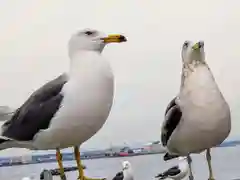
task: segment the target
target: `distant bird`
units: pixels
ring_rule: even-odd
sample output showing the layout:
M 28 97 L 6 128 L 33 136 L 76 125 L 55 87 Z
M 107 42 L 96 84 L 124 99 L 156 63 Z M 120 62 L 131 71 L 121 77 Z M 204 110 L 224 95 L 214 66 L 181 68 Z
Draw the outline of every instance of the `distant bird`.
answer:
M 182 48 L 182 64 L 183 62 L 181 85 L 179 94 L 170 102 L 166 110 L 165 119 L 162 126 L 161 139 L 163 146 L 167 147 L 167 152 L 163 159 L 166 160 L 180 156 L 186 156 L 192 153 L 200 153 L 205 150 L 209 169 L 209 180 L 214 180 L 211 164 L 210 148 L 214 147 L 222 143 L 228 136 L 231 130 L 231 115 L 229 106 L 219 89 L 215 81 L 212 73 L 205 60 L 204 43 L 201 41 L 195 44 L 189 41 L 185 41 Z
M 44 169 L 40 174 L 40 180 L 53 180 L 53 175 L 51 171 Z
M 123 169 L 123 170 L 117 173 L 115 177 L 114 176 L 113 180 L 133 180 L 134 178 L 133 179 L 133 174 L 131 165 L 129 161 L 125 161 L 122 163 Z
M 23 177 L 22 180 L 34 180 L 34 177 L 30 176 L 32 177 Z
M 32 180 L 28 177 L 23 177 L 22 180 Z
M 107 36 L 103 33 L 99 31 L 91 29 L 86 29 L 77 32 L 70 38 L 68 46 L 68 51 L 70 59 L 70 68 L 68 72 L 61 75 L 55 79 L 47 83 L 33 93 L 25 103 L 17 110 L 9 121 L 5 122 L 0 131 L 0 149 L 16 147 L 22 147 L 37 150 L 43 150 L 56 149 L 56 154 L 58 163 L 61 173 L 61 179 L 66 179 L 63 168 L 62 157 L 60 149 L 74 146 L 74 151 L 79 173 L 80 180 L 87 180 L 88 178 L 84 176 L 81 166 L 79 146 L 90 138 L 100 130 L 108 117 L 112 106 L 114 94 L 114 76 L 110 64 L 101 53 L 106 44 L 125 42 L 126 38 L 121 35 L 111 35 Z
M 62 173 L 60 173 L 60 169 L 58 168 L 54 169 L 47 170 L 45 168 L 40 174 L 40 179 L 44 179 L 44 176 L 58 176 Z M 78 167 L 72 166 L 70 167 L 66 167 L 62 168 L 64 169 L 64 172 L 74 171 L 78 170 Z M 82 169 L 86 169 L 86 166 L 82 165 Z
M 187 157 L 178 157 L 179 161 L 180 161 L 178 165 L 172 167 L 162 173 L 161 173 L 154 177 L 156 178 L 163 179 L 171 178 L 170 179 L 176 180 L 180 180 L 184 178 L 188 175 L 189 171 L 189 166 L 187 161 Z

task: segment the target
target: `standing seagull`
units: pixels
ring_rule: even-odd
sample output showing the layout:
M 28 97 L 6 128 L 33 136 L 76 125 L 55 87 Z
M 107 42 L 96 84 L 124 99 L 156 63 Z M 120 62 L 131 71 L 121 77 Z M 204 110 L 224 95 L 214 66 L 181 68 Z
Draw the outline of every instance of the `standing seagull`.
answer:
M 129 161 L 125 161 L 122 163 L 123 169 L 123 170 L 117 173 L 115 177 L 114 176 L 113 180 L 133 180 L 134 178 L 133 179 L 132 169 L 131 165 Z
M 186 177 L 189 171 L 188 160 L 187 162 L 187 157 L 179 157 L 178 160 L 180 161 L 178 165 L 172 167 L 162 173 L 158 174 L 160 175 L 155 176 L 155 178 L 164 179 L 168 178 L 176 180 L 180 180 Z
M 0 149 L 15 147 L 22 147 L 37 150 L 43 150 L 56 149 L 56 154 L 58 163 L 61 173 L 61 178 L 66 179 L 63 168 L 62 159 L 60 149 L 74 146 L 74 152 L 79 172 L 79 179 L 83 180 L 90 179 L 84 176 L 83 170 L 81 166 L 79 146 L 90 138 L 99 131 L 107 119 L 111 109 L 114 93 L 114 77 L 109 63 L 101 54 L 106 44 L 117 42 L 115 43 L 125 42 L 126 38 L 121 35 L 111 35 L 107 36 L 99 31 L 90 29 L 86 29 L 78 32 L 72 36 L 69 42 L 68 50 L 70 59 L 70 68 L 67 74 L 63 74 L 49 82 L 33 93 L 30 97 L 15 113 L 12 118 L 3 125 L 0 134 Z
M 170 102 L 166 110 L 165 119 L 162 126 L 161 140 L 163 145 L 167 147 L 168 152 L 165 156 L 164 160 L 171 159 L 167 156 L 177 157 L 175 156 L 186 156 L 192 153 L 200 153 L 205 150 L 209 169 L 209 180 L 214 180 L 211 164 L 210 148 L 211 148 L 220 144 L 227 138 L 231 130 L 231 118 L 229 105 L 225 100 L 217 85 L 209 67 L 205 61 L 204 42 L 201 41 L 195 44 L 187 40 L 183 45 L 182 50 L 182 59 L 183 63 L 181 85 L 179 94 Z

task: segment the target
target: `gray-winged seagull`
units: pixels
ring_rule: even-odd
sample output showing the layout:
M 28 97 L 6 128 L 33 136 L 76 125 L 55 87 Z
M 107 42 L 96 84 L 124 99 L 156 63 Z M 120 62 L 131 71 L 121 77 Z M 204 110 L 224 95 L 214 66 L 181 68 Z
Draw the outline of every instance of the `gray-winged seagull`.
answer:
M 122 163 L 122 167 L 123 167 L 122 171 L 118 172 L 113 179 L 114 180 L 134 180 L 133 175 L 132 169 L 131 165 L 129 161 L 123 161 Z
M 70 38 L 68 46 L 68 50 L 70 59 L 70 68 L 68 72 L 47 83 L 32 94 L 29 98 L 15 113 L 12 118 L 3 125 L 0 134 L 0 149 L 15 147 L 22 147 L 37 150 L 43 150 L 56 149 L 56 154 L 59 167 L 61 171 L 61 178 L 65 179 L 60 149 L 74 146 L 74 152 L 79 172 L 79 178 L 82 180 L 91 179 L 84 176 L 81 166 L 79 147 L 82 143 L 86 141 L 99 131 L 107 119 L 111 109 L 114 93 L 114 77 L 109 63 L 101 54 L 106 44 L 125 42 L 126 38 L 121 35 L 111 35 L 107 36 L 103 33 L 92 29 L 87 29 L 79 31 Z
M 187 158 L 186 156 L 182 157 L 180 157 L 182 156 L 178 157 L 179 163 L 180 164 L 176 165 L 161 173 L 154 177 L 156 178 L 163 179 L 167 179 L 169 178 L 175 180 L 179 180 L 183 179 L 187 176 L 189 171 L 189 167 L 188 163 Z
M 205 60 L 204 43 L 201 41 L 195 44 L 189 41 L 185 41 L 182 48 L 182 60 L 183 64 L 182 69 L 182 75 L 180 91 L 178 95 L 170 102 L 166 110 L 165 119 L 162 126 L 161 137 L 162 144 L 167 147 L 168 153 L 164 156 L 164 160 L 170 159 L 179 156 L 186 156 L 192 153 L 199 153 L 205 150 L 209 169 L 209 180 L 214 180 L 211 164 L 210 148 L 214 147 L 222 143 L 228 136 L 231 130 L 231 118 L 229 106 L 219 89 L 216 83 L 212 73 Z

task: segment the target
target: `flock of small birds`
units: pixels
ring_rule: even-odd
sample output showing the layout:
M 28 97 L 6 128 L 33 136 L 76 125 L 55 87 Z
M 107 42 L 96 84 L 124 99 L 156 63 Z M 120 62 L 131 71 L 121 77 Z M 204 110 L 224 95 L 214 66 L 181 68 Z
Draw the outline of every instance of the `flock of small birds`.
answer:
M 102 128 L 110 113 L 114 97 L 114 74 L 109 62 L 105 59 L 102 53 L 106 45 L 113 43 L 120 43 L 129 41 L 124 35 L 118 34 L 108 35 L 95 29 L 84 29 L 73 34 L 68 43 L 68 51 L 70 62 L 70 66 L 69 71 L 48 82 L 37 90 L 13 113 L 12 117 L 3 124 L 0 130 L 0 150 L 14 147 L 21 148 L 27 148 L 33 150 L 46 150 L 55 149 L 61 180 L 66 179 L 62 160 L 61 149 L 66 148 L 73 147 L 80 180 L 100 180 L 91 178 L 85 176 L 81 164 L 79 147 Z M 207 63 L 204 48 L 204 41 L 194 43 L 190 41 L 185 41 L 182 46 L 181 58 L 182 64 L 182 68 L 181 85 L 179 90 L 169 103 L 166 109 L 161 131 L 161 139 L 162 145 L 168 149 L 162 160 L 167 161 L 178 157 L 181 161 L 185 161 L 193 153 L 200 153 L 206 150 L 206 157 L 209 169 L 209 180 L 214 180 L 211 162 L 211 156 L 210 149 L 222 143 L 228 136 L 231 130 L 231 119 L 229 106 L 219 88 Z M 158 179 L 171 178 L 175 179 L 184 177 L 183 169 L 187 169 L 186 163 L 180 163 L 180 164 L 156 176 Z M 129 180 L 133 179 L 130 162 L 124 162 L 122 171 L 115 176 L 114 179 L 119 179 Z M 188 161 L 191 177 L 194 178 Z
M 160 180 L 164 179 L 179 180 L 183 179 L 187 176 L 189 172 L 189 168 L 188 164 L 187 157 L 179 157 L 178 160 L 179 160 L 179 164 L 174 166 L 163 172 L 154 177 L 157 178 Z M 122 164 L 122 170 L 116 173 L 116 175 L 111 179 L 114 180 L 134 180 L 134 178 L 132 166 L 130 162 L 128 161 L 123 161 Z M 41 173 L 40 178 L 40 180 L 52 180 L 54 175 L 57 175 L 47 170 L 45 170 Z M 35 179 L 32 175 L 31 177 L 23 177 L 22 180 L 35 180 L 36 178 Z

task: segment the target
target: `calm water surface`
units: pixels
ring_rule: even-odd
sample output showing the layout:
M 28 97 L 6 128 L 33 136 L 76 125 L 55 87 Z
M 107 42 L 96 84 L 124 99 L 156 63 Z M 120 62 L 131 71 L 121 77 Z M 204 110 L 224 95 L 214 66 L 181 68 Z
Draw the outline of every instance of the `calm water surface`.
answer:
M 107 179 L 111 180 L 114 175 L 121 169 L 121 161 L 128 160 L 132 164 L 135 180 L 153 180 L 155 175 L 159 173 L 177 163 L 177 160 L 173 160 L 169 162 L 164 162 L 162 159 L 162 154 L 156 155 L 149 155 L 130 157 L 118 158 L 100 159 L 88 160 L 82 161 L 87 167 L 85 174 L 92 177 L 107 177 Z M 240 147 L 228 147 L 226 148 L 218 148 L 212 149 L 212 160 L 213 168 L 216 180 L 227 180 L 240 179 Z M 23 177 L 32 175 L 39 179 L 39 175 L 41 171 L 45 168 L 56 168 L 58 164 L 54 163 L 47 163 L 45 164 L 39 164 L 18 166 L 8 167 L 4 167 L 0 168 L 0 180 L 21 180 Z M 201 154 L 192 156 L 193 162 L 193 169 L 195 180 L 208 180 L 208 171 L 204 153 Z M 67 176 L 69 180 L 77 180 L 77 172 L 68 172 Z M 66 166 L 75 166 L 75 161 L 68 161 L 63 163 Z M 57 180 L 60 178 L 56 177 L 55 179 Z

